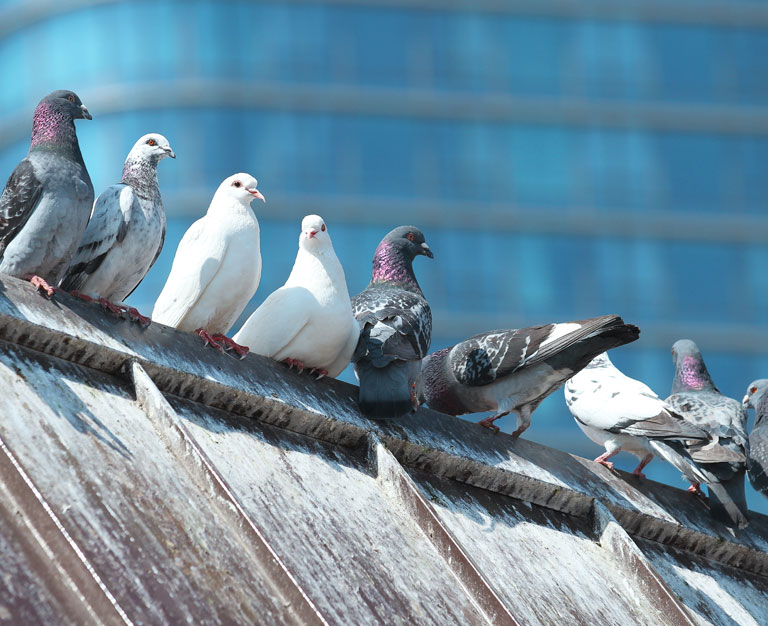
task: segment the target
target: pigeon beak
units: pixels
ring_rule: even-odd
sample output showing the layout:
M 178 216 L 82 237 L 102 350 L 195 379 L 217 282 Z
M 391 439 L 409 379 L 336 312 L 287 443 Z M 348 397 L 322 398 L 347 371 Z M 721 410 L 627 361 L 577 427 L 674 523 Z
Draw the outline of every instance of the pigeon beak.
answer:
M 314 238 L 316 235 L 318 231 L 313 229 L 311 229 L 307 231 L 304 232 L 307 234 L 308 238 Z
M 264 202 L 266 202 L 265 198 L 258 189 L 253 189 L 247 188 L 246 190 L 255 198 L 261 199 Z
M 81 104 L 80 106 L 81 112 L 83 118 L 88 120 L 92 120 L 92 116 L 89 112 L 85 105 Z
M 163 148 L 167 155 L 168 156 L 175 159 L 177 157 L 176 156 L 173 150 L 169 147 L 167 148 Z
M 744 409 L 746 409 L 750 408 L 750 395 L 748 394 L 743 397 L 742 401 L 742 405 Z
M 434 254 L 426 243 L 422 243 L 421 246 L 421 253 L 429 258 L 434 258 Z

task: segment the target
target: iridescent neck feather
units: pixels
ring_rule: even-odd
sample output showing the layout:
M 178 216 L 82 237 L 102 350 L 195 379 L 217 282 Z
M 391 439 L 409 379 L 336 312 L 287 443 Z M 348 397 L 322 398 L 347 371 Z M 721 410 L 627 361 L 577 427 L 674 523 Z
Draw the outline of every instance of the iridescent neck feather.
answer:
M 412 258 L 408 258 L 404 252 L 387 240 L 383 240 L 377 248 L 374 256 L 371 283 L 392 283 L 418 293 L 422 293 L 412 269 Z
M 48 102 L 43 102 L 36 108 L 33 119 L 33 128 L 31 140 L 30 151 L 37 150 L 48 150 L 63 153 L 82 163 L 82 157 L 77 138 L 73 118 L 60 110 L 53 107 Z
M 677 358 L 675 377 L 672 388 L 672 393 L 676 393 L 681 391 L 698 390 L 717 390 L 707 370 L 706 366 L 701 358 L 693 355 L 683 355 Z

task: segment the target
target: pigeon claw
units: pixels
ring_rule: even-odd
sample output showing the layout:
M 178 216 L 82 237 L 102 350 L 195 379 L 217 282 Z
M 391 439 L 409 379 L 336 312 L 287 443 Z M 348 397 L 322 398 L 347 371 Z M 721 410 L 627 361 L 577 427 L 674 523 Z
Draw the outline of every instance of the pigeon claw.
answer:
M 53 297 L 55 289 L 46 282 L 41 276 L 33 275 L 30 279 L 30 283 L 39 291 L 41 291 L 45 293 L 49 299 Z
M 295 365 L 298 373 L 301 374 L 305 367 L 303 362 L 295 359 L 287 358 L 282 361 L 288 365 L 291 370 Z
M 211 336 L 213 340 L 223 346 L 225 350 L 231 350 L 234 352 L 242 359 L 249 353 L 249 347 L 241 345 L 225 335 L 221 334 L 215 334 Z
M 151 319 L 148 317 L 143 315 L 134 307 L 127 307 L 126 311 L 131 320 L 132 321 L 139 322 L 142 326 L 147 327 L 151 324 Z
M 86 302 L 93 302 L 94 298 L 86 294 L 81 292 L 78 290 L 74 290 L 69 292 L 71 296 L 82 300 Z
M 479 421 L 478 424 L 485 428 L 491 429 L 497 433 L 500 432 L 500 428 L 493 423 L 497 419 L 500 417 L 496 416 L 492 416 Z
M 122 318 L 122 314 L 125 309 L 126 308 L 121 306 L 113 303 L 109 300 L 102 297 L 98 297 L 98 302 L 104 309 L 112 313 L 118 317 Z
M 686 490 L 696 495 L 703 495 L 701 490 L 700 487 L 700 483 L 692 483 L 690 487 Z
M 224 351 L 223 347 L 217 343 L 214 339 L 204 328 L 199 328 L 194 331 L 204 342 L 204 347 L 210 345 L 221 352 Z
M 614 467 L 614 463 L 609 461 L 604 460 L 599 458 L 597 458 L 593 461 L 604 466 L 608 468 L 609 469 L 613 469 Z
M 318 368 L 312 368 L 309 370 L 309 374 L 312 375 L 316 376 L 316 380 L 320 380 L 328 375 L 328 371 L 324 369 Z

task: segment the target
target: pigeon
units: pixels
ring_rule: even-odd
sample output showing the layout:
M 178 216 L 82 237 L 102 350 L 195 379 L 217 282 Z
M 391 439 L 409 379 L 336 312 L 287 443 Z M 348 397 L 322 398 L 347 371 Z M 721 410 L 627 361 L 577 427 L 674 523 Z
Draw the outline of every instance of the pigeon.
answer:
M 140 137 L 129 153 L 124 164 L 121 182 L 106 189 L 97 199 L 89 222 L 78 249 L 60 287 L 87 300 L 98 299 L 106 308 L 119 315 L 125 309 L 132 318 L 148 324 L 150 319 L 140 315 L 135 308 L 122 306 L 122 301 L 132 293 L 156 261 L 162 249 L 166 227 L 166 220 L 157 179 L 157 168 L 159 161 L 166 157 L 176 158 L 167 138 L 155 132 Z
M 748 525 L 744 480 L 746 465 L 746 413 L 741 403 L 720 393 L 713 383 L 697 345 L 692 340 L 682 339 L 674 343 L 672 351 L 675 368 L 675 375 L 671 395 L 665 400 L 674 410 L 688 421 L 702 428 L 711 436 L 713 441 L 705 445 L 699 441 L 687 444 L 688 451 L 703 473 L 708 476 L 707 482 L 710 496 L 710 510 L 714 518 L 726 524 L 743 528 Z M 690 490 L 698 491 L 699 485 L 695 482 Z
M 431 310 L 420 288 L 413 271 L 412 264 L 415 257 L 421 255 L 434 258 L 422 232 L 414 226 L 401 226 L 386 234 L 374 253 L 372 277 L 368 286 L 352 300 L 353 312 L 360 325 L 361 335 L 352 360 L 359 383 L 359 405 L 363 414 L 374 419 L 397 419 L 418 407 L 413 389 L 422 358 L 427 354 L 430 345 L 432 324 Z
M 586 366 L 595 356 L 607 350 L 636 340 L 640 331 L 636 326 L 624 323 L 618 315 L 608 315 L 574 322 L 548 324 L 521 329 L 495 330 L 476 335 L 454 346 L 437 351 L 424 359 L 417 387 L 419 399 L 426 402 L 432 409 L 451 415 L 495 411 L 494 415 L 478 422 L 483 426 L 499 432 L 493 422 L 512 411 L 517 414 L 517 427 L 511 436 L 518 437 L 530 426 L 531 416 L 542 400 L 562 385 L 566 380 Z
M 249 351 L 225 336 L 258 288 L 261 275 L 260 232 L 259 223 L 250 206 L 254 198 L 266 200 L 257 188 L 257 179 L 246 173 L 239 173 L 226 178 L 216 191 L 205 216 L 198 220 L 187 230 L 178 247 L 169 276 L 154 306 L 152 320 L 182 330 L 198 333 L 206 345 L 211 345 L 221 351 L 226 347 L 233 350 L 242 358 Z
M 568 380 L 564 388 L 566 403 L 577 424 L 590 439 L 605 448 L 605 453 L 597 457 L 594 461 L 612 469 L 614 464 L 607 460 L 623 450 L 631 453 L 641 459 L 633 474 L 644 479 L 643 468 L 657 455 L 666 460 L 679 470 L 692 482 L 704 482 L 706 478 L 693 463 L 682 442 L 686 440 L 708 441 L 710 437 L 704 430 L 690 423 L 676 413 L 645 384 L 625 375 L 613 365 L 607 354 L 603 353 L 597 356 L 583 369 Z
M 751 383 L 742 402 L 745 409 L 754 408 L 756 412 L 756 418 L 748 440 L 747 473 L 754 488 L 768 498 L 768 393 L 768 379 L 760 379 Z
M 67 268 L 77 248 L 87 224 L 95 193 L 80 150 L 74 124 L 75 119 L 93 119 L 77 95 L 71 91 L 61 90 L 53 92 L 41 100 L 34 113 L 30 148 L 27 155 L 12 172 L 0 197 L 0 272 L 27 280 L 50 297 Z
M 353 314 L 343 269 L 335 253 L 325 222 L 319 215 L 307 215 L 302 221 L 298 253 L 292 270 L 285 284 L 269 296 L 248 319 L 233 339 L 236 343 L 248 345 L 251 352 L 287 363 L 291 368 L 295 365 L 299 372 L 307 368 L 319 378 L 326 376 L 336 378 L 349 363 L 360 336 L 359 326 Z

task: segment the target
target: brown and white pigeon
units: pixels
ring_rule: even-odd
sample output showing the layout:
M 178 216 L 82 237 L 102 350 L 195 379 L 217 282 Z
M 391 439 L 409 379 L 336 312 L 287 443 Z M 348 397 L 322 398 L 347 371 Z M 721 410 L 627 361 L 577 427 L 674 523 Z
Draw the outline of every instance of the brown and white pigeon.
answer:
M 335 253 L 327 227 L 323 219 L 317 215 L 308 215 L 302 221 L 299 247 L 293 268 L 286 283 L 267 297 L 233 338 L 236 343 L 249 346 L 251 352 L 296 366 L 299 372 L 306 368 L 320 378 L 326 376 L 336 378 L 349 363 L 360 336 L 359 326 L 353 314 L 343 269 Z
M 711 443 L 690 442 L 686 448 L 703 473 L 710 474 L 706 482 L 709 489 L 711 512 L 714 518 L 728 525 L 742 528 L 748 526 L 745 484 L 747 435 L 746 430 L 746 412 L 739 401 L 725 396 L 715 386 L 707 369 L 699 349 L 692 340 L 682 339 L 673 344 L 672 353 L 675 366 L 675 374 L 671 395 L 665 400 L 673 409 L 687 420 L 706 431 L 712 439 Z M 698 484 L 693 484 L 693 490 L 698 490 Z
M 359 405 L 363 414 L 374 419 L 391 419 L 401 417 L 417 407 L 413 387 L 422 359 L 427 353 L 430 345 L 432 324 L 431 311 L 413 272 L 412 261 L 421 254 L 433 259 L 433 254 L 426 242 L 423 233 L 415 226 L 400 226 L 387 234 L 378 246 L 374 255 L 372 277 L 366 289 L 352 299 L 353 312 L 360 325 L 361 335 L 352 360 L 360 384 Z
M 51 296 L 67 268 L 77 248 L 87 224 L 93 203 L 94 193 L 92 184 L 81 154 L 74 124 L 75 119 L 91 119 L 91 115 L 73 91 L 60 90 L 53 92 L 41 100 L 34 113 L 30 148 L 27 155 L 12 172 L 0 197 L 0 272 L 30 281 Z
M 745 409 L 754 408 L 756 416 L 754 424 L 750 432 L 748 441 L 747 472 L 751 483 L 755 489 L 768 499 L 768 392 L 768 379 L 759 379 L 752 382 L 749 386 L 742 402 Z
M 481 421 L 481 425 L 499 431 L 493 422 L 511 412 L 516 413 L 518 420 L 517 429 L 511 434 L 517 437 L 530 426 L 532 414 L 543 399 L 556 390 L 569 378 L 586 366 L 595 356 L 607 350 L 637 340 L 640 331 L 636 326 L 624 323 L 618 315 L 608 315 L 574 322 L 541 325 L 527 328 L 491 331 L 474 336 L 454 346 L 435 352 L 424 359 L 417 386 L 418 397 L 437 411 L 452 415 L 494 411 L 494 415 Z

